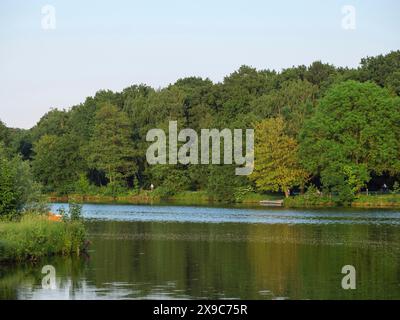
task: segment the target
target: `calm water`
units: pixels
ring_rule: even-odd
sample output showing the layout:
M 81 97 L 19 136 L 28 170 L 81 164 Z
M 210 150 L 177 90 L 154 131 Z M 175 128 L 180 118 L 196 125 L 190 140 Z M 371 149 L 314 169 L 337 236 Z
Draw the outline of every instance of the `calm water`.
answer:
M 297 210 L 261 208 L 256 209 L 164 206 L 85 205 L 83 209 L 91 242 L 90 251 L 87 257 L 73 258 L 49 258 L 35 265 L 0 266 L 0 299 L 153 299 L 206 298 L 231 299 L 400 299 L 400 211 L 374 210 Z M 357 290 L 343 290 L 341 286 L 343 265 L 354 265 L 357 271 Z M 41 270 L 44 265 L 53 265 L 56 270 L 57 289 L 44 289 L 41 285 L 42 277 Z M 62 205 L 54 205 L 54 211 Z

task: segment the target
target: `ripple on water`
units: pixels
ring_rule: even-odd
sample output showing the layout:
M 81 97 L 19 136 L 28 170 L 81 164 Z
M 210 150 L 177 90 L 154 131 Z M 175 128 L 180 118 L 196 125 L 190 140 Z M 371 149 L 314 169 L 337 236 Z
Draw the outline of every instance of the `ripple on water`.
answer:
M 128 205 L 109 205 L 85 204 L 83 207 L 83 216 L 88 219 L 122 221 L 165 222 L 219 223 L 287 224 L 355 224 L 400 225 L 400 211 L 396 210 L 346 209 L 331 209 L 297 210 L 282 208 L 269 208 L 261 207 L 256 209 L 252 208 L 230 208 L 208 207 L 172 206 Z M 66 206 L 66 204 L 52 204 L 52 210 L 56 211 L 61 207 Z

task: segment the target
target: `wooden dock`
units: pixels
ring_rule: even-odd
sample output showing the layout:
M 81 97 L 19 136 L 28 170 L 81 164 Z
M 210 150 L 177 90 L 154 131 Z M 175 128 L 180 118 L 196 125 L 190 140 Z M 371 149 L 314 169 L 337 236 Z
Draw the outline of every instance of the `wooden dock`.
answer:
M 261 202 L 260 200 L 260 205 L 265 206 L 279 207 L 283 206 L 283 200 L 262 200 Z

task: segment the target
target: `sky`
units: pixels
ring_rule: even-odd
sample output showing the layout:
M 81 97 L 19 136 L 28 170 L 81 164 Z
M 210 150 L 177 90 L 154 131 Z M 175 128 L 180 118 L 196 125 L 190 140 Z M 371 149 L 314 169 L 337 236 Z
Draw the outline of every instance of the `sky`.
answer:
M 280 69 L 302 64 L 308 65 L 317 60 L 340 66 L 357 67 L 362 57 L 384 54 L 400 49 L 400 1 L 396 0 L 262 0 L 204 0 L 200 1 L 180 0 L 148 0 L 144 1 L 112 0 L 63 0 L 0 0 L 0 120 L 10 127 L 30 128 L 51 108 L 67 109 L 82 102 L 103 88 L 117 91 L 134 84 L 145 83 L 158 89 L 187 76 L 200 76 L 218 82 L 244 64 L 260 69 Z M 346 11 L 344 6 L 351 6 L 350 11 Z

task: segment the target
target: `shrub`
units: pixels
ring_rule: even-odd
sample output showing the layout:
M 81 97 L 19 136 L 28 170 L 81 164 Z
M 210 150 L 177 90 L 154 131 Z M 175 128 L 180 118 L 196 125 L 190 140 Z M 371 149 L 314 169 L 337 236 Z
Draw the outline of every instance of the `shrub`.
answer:
M 245 197 L 254 190 L 253 189 L 251 186 L 241 186 L 236 188 L 235 187 L 234 193 L 235 201 L 238 202 L 242 202 Z
M 213 165 L 210 169 L 210 173 L 208 178 L 207 191 L 209 197 L 218 202 L 234 203 L 238 200 L 237 197 L 241 198 L 241 194 L 245 190 L 249 183 L 245 177 L 241 176 L 237 176 L 235 173 L 235 166 L 231 165 Z M 238 190 L 241 190 L 238 195 Z
M 43 212 L 47 211 L 47 207 L 44 203 L 40 190 L 40 186 L 34 182 L 28 163 L 23 161 L 20 157 L 9 158 L 6 153 L 3 146 L 0 144 L 0 217 L 6 217 L 11 219 L 18 218 L 23 211 L 33 210 Z
M 160 186 L 160 187 L 155 189 L 154 192 L 154 196 L 158 197 L 161 199 L 165 199 L 174 195 L 177 193 L 176 191 L 165 186 Z
M 62 216 L 62 220 L 65 222 L 72 221 L 81 221 L 82 219 L 82 205 L 77 203 L 69 203 L 69 207 L 68 212 L 62 207 L 58 209 L 58 213 Z
M 74 189 L 76 190 L 74 191 L 82 195 L 86 195 L 90 193 L 91 186 L 90 185 L 89 179 L 87 178 L 85 174 L 80 174 L 79 177 L 78 181 L 77 181 Z
M 396 194 L 400 193 L 400 185 L 398 181 L 397 180 L 394 184 L 392 189 L 394 189 L 391 191 L 395 194 Z
M 36 260 L 42 257 L 58 254 L 67 255 L 74 254 L 78 254 L 84 249 L 86 236 L 83 223 L 79 221 L 57 222 L 49 221 L 46 216 L 35 214 L 28 214 L 23 216 L 19 222 L 0 222 L 0 261 L 13 261 Z
M 321 200 L 321 194 L 318 189 L 315 185 L 311 184 L 307 189 L 306 193 L 305 191 L 304 197 L 305 201 L 312 205 L 318 204 Z

